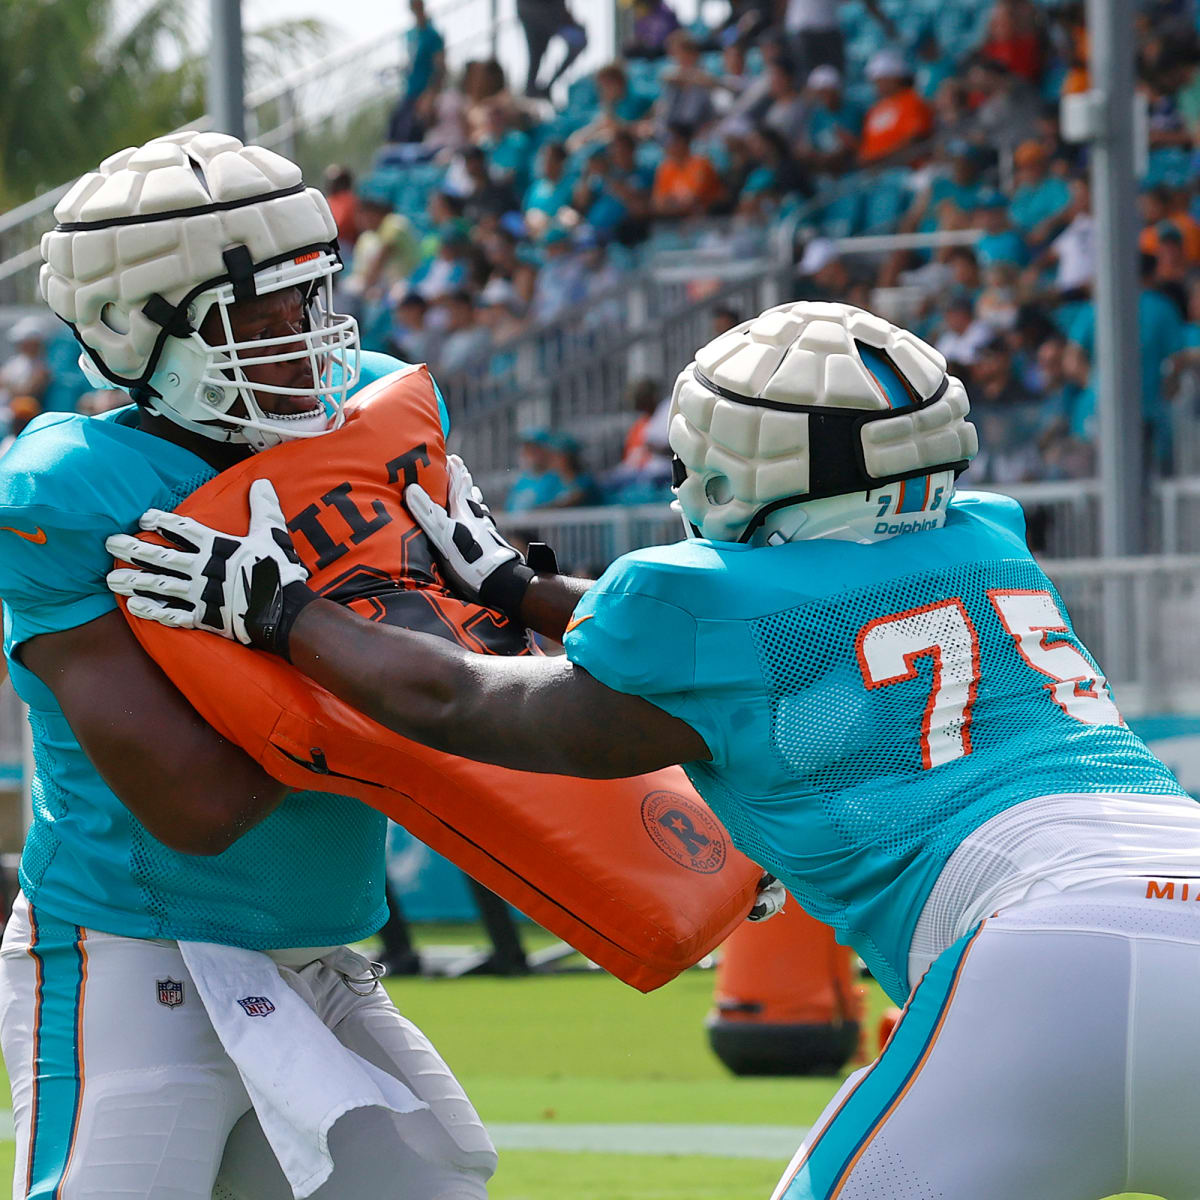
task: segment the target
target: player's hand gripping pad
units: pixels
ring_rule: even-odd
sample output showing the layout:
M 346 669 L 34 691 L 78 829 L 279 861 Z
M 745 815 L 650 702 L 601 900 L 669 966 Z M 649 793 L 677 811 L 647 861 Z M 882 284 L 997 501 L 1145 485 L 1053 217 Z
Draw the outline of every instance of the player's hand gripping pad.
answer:
M 381 727 L 278 659 L 206 633 L 170 629 L 151 621 L 129 619 L 137 639 L 212 727 L 256 758 L 273 777 L 295 789 L 351 794 L 372 805 L 610 972 L 643 992 L 661 986 L 723 941 L 750 911 L 761 871 L 731 846 L 728 835 L 677 767 L 629 780 L 597 781 L 524 773 L 467 761 L 423 747 Z M 446 501 L 445 449 L 436 398 L 428 372 L 418 368 L 380 379 L 349 402 L 345 426 L 318 439 L 288 442 L 231 467 L 194 493 L 176 510 L 222 529 L 242 531 L 248 526 L 247 490 L 254 478 L 270 477 L 314 589 L 368 618 L 449 637 L 477 653 L 532 654 L 528 633 L 499 614 L 451 596 L 437 573 L 428 544 L 402 505 L 402 488 L 416 481 L 440 504 Z

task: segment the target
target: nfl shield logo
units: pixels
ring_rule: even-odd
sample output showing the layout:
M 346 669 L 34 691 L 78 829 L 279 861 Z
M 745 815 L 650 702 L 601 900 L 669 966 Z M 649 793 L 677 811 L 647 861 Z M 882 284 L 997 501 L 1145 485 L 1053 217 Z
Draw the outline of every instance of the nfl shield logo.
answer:
M 168 978 L 157 980 L 157 999 L 160 1004 L 170 1008 L 179 1007 L 184 1001 L 184 994 L 182 982 Z
M 248 1016 L 254 1017 L 259 1016 L 264 1017 L 275 1011 L 275 1007 L 268 997 L 257 996 L 251 996 L 237 1000 Z

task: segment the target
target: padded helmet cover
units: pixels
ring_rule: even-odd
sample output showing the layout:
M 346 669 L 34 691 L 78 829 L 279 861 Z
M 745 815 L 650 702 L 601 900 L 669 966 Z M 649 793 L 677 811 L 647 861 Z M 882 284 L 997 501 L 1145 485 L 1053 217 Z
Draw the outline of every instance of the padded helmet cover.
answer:
M 944 470 L 961 471 L 978 449 L 976 431 L 967 419 L 969 404 L 962 382 L 946 374 L 945 358 L 914 335 L 860 309 L 844 304 L 798 302 L 777 307 L 728 331 L 701 348 L 675 382 L 668 439 L 678 461 L 676 495 L 686 521 L 697 535 L 714 540 L 745 541 L 778 509 L 852 494 L 860 504 L 866 493 L 883 484 Z
M 80 363 L 119 387 L 142 389 L 166 402 L 151 406 L 185 425 L 226 440 L 251 440 L 259 421 L 251 420 L 249 432 L 227 413 L 244 388 L 223 387 L 237 376 L 236 348 L 226 319 L 225 357 L 192 370 L 186 360 L 159 371 L 196 329 L 215 302 L 226 308 L 237 300 L 291 285 L 304 288 L 309 323 L 314 338 L 307 347 L 327 368 L 331 352 L 346 354 L 338 373 L 341 384 L 347 364 L 357 372 L 357 329 L 348 317 L 335 321 L 319 291 L 340 267 L 334 219 L 321 192 L 304 186 L 299 167 L 273 152 L 218 133 L 185 132 L 164 137 L 110 156 L 73 186 L 54 211 L 58 226 L 42 238 L 41 292 L 49 307 L 73 329 L 85 352 Z M 327 390 L 318 374 L 316 394 Z M 338 408 L 345 396 L 329 396 Z

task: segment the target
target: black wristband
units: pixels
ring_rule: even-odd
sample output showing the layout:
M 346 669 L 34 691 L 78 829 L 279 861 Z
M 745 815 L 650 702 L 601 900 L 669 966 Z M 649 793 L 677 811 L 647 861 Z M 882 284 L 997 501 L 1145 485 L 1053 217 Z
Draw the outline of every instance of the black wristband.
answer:
M 489 608 L 502 612 L 511 619 L 519 622 L 522 602 L 526 592 L 535 575 L 534 571 L 517 557 L 501 566 L 485 579 L 479 590 L 481 603 Z
M 548 544 L 540 542 L 530 542 L 525 557 L 526 564 L 538 575 L 559 575 L 559 569 L 555 551 Z
M 289 638 L 293 625 L 300 614 L 307 605 L 320 597 L 305 582 L 297 581 L 286 586 L 282 591 L 282 611 L 276 630 L 274 651 L 290 663 Z
M 254 646 L 280 656 L 290 662 L 288 641 L 291 629 L 300 612 L 318 596 L 302 581 L 296 581 L 281 588 L 278 566 L 272 559 L 263 559 L 252 570 L 247 602 L 246 627 Z

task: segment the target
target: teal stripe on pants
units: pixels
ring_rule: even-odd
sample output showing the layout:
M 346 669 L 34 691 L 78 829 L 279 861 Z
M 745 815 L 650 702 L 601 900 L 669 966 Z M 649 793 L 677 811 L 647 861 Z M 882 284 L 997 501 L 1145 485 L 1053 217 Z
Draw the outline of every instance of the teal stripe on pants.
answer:
M 917 1075 L 936 1039 L 972 943 L 983 926 L 960 939 L 938 957 L 913 993 L 886 1049 L 845 1098 L 831 1120 L 816 1134 L 808 1152 L 784 1194 L 784 1200 L 831 1200 L 838 1193 L 861 1150 L 866 1146 L 901 1095 Z
M 34 1030 L 34 1088 L 27 1200 L 58 1200 L 71 1152 L 82 1096 L 82 1050 L 78 1038 L 85 963 L 84 932 L 78 927 L 31 908 L 30 916 L 33 933 L 30 953 L 37 963 L 38 979 Z

